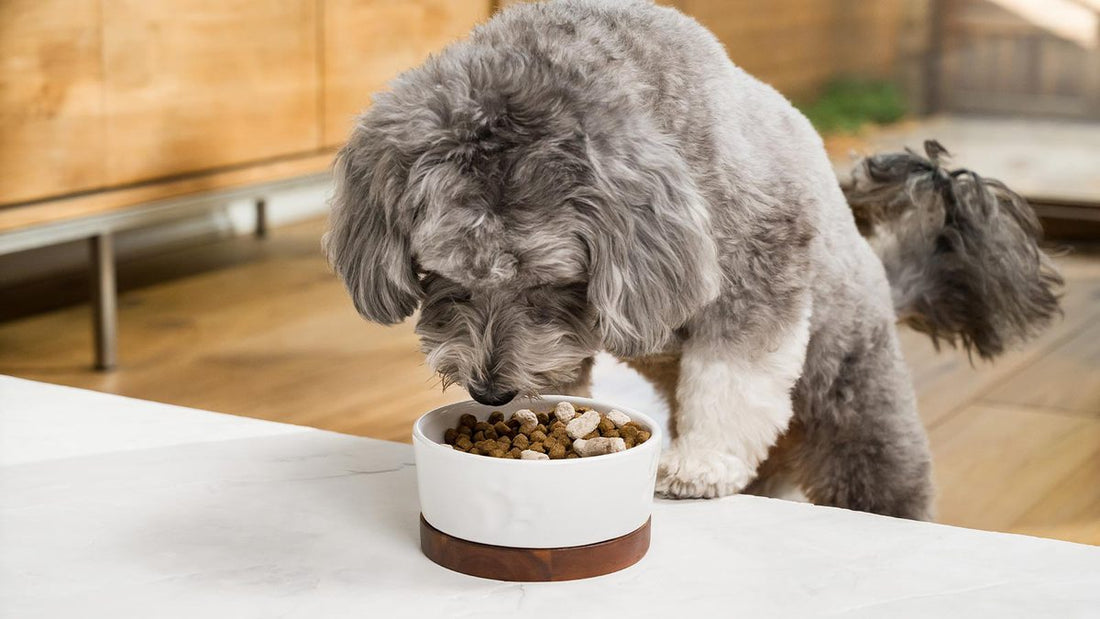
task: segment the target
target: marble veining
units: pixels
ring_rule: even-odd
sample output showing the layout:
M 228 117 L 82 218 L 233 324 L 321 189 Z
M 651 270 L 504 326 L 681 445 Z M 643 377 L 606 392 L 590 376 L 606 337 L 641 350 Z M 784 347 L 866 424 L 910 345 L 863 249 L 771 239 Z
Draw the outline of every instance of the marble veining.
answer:
M 1089 617 L 1100 607 L 1100 548 L 1022 536 L 975 531 L 748 496 L 711 501 L 655 502 L 651 551 L 639 564 L 615 574 L 574 583 L 501 583 L 456 574 L 427 561 L 418 550 L 415 474 L 410 446 L 221 415 L 0 377 L 0 421 L 4 447 L 18 445 L 19 457 L 0 457 L 0 617 L 357 617 L 557 617 L 567 608 L 574 616 L 714 616 L 763 617 L 798 616 L 877 617 L 936 616 Z M 83 432 L 38 427 L 45 422 L 99 429 Z M 596 598 L 612 600 L 611 605 L 578 603 Z

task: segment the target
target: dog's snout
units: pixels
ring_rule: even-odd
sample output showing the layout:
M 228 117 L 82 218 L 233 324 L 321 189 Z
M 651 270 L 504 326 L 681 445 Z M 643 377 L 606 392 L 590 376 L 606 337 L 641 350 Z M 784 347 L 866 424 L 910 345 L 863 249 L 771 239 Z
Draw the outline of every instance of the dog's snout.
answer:
M 470 386 L 468 390 L 472 398 L 476 401 L 484 405 L 491 406 L 498 406 L 506 404 L 513 400 L 517 396 L 517 391 L 508 391 L 506 392 L 493 389 L 486 389 Z

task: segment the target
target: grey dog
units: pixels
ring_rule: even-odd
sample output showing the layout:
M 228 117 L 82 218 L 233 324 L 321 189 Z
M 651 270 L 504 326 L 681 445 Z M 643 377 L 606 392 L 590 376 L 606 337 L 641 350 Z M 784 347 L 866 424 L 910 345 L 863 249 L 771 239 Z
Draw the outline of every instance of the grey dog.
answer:
M 812 125 L 778 93 L 734 66 L 708 30 L 677 11 L 635 1 L 562 0 L 507 9 L 419 67 L 401 74 L 361 117 L 335 163 L 336 187 L 325 249 L 360 313 L 371 321 L 392 325 L 420 310 L 417 328 L 429 364 L 448 383 L 462 384 L 477 401 L 492 405 L 542 393 L 586 394 L 594 354 L 604 349 L 638 369 L 670 403 L 672 443 L 661 458 L 657 490 L 671 497 L 714 497 L 737 493 L 766 476 L 786 476 L 815 502 L 909 518 L 931 518 L 930 455 L 894 327 L 898 319 L 990 358 L 1042 328 L 1057 311 L 1058 276 L 1036 244 L 1038 225 L 1026 203 L 998 182 L 941 167 L 942 147 L 929 142 L 927 158 L 910 153 L 872 157 L 860 163 L 844 195 Z

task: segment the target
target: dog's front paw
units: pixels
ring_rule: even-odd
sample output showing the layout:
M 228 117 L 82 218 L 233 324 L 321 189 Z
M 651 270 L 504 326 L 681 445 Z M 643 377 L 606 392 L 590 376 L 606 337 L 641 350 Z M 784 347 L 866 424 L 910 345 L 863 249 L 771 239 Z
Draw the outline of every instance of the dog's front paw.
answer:
M 656 492 L 671 498 L 712 498 L 726 496 L 741 492 L 753 479 L 756 473 L 738 457 L 721 451 L 704 449 L 688 450 L 672 447 L 662 455 L 658 473 Z

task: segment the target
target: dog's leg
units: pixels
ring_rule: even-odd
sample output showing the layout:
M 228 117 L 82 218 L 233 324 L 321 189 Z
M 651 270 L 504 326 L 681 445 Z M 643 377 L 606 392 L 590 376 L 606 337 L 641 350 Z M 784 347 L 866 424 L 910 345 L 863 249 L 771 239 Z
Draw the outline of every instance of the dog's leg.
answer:
M 678 411 L 675 422 L 678 434 L 662 457 L 658 480 L 658 492 L 679 498 L 719 497 L 740 492 L 754 479 L 757 469 L 781 433 L 786 430 L 792 415 L 792 389 L 802 372 L 810 330 L 809 321 L 811 305 L 807 294 L 796 320 L 765 347 L 752 347 L 713 337 L 693 336 L 684 344 L 677 390 Z
M 910 378 L 900 353 L 893 326 L 885 321 L 873 328 L 868 336 L 848 349 L 837 367 L 837 358 L 811 345 L 807 374 L 817 378 L 797 386 L 800 399 L 805 398 L 807 406 L 799 408 L 799 422 L 804 431 L 791 459 L 796 478 L 813 503 L 920 520 L 931 520 L 933 495 L 930 458 L 926 436 L 918 415 Z M 813 365 L 836 368 L 833 372 L 812 372 Z

